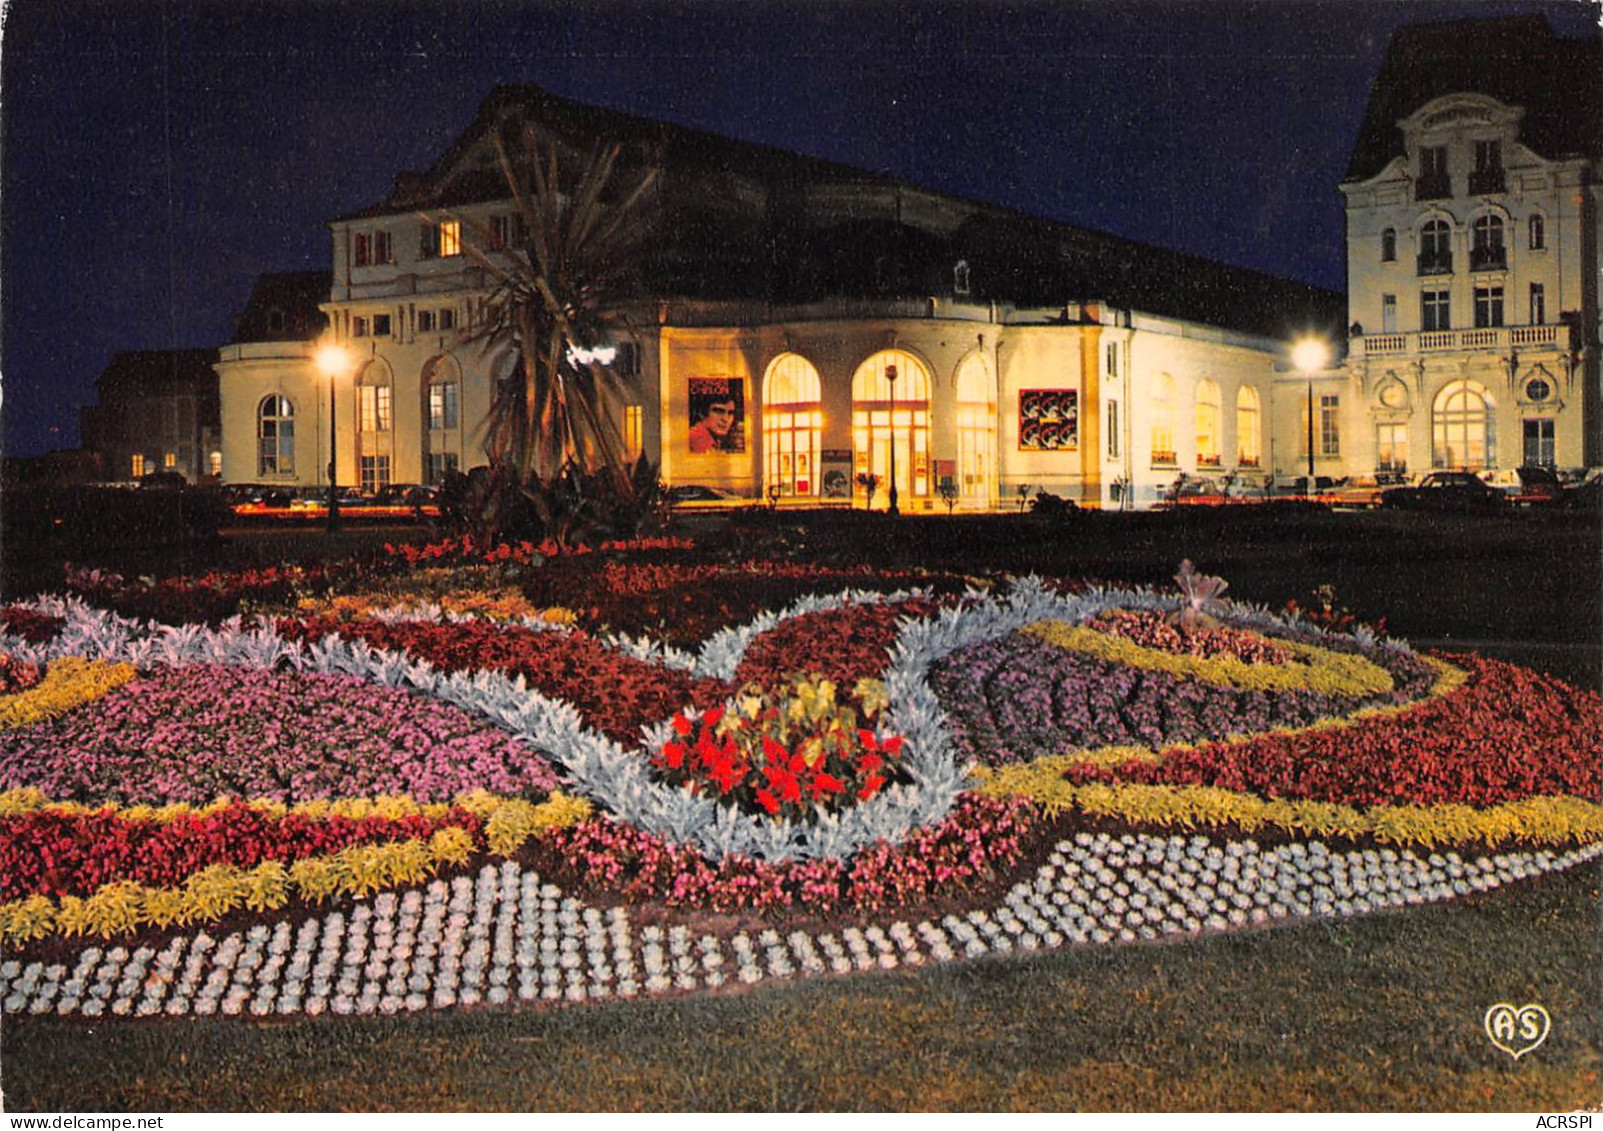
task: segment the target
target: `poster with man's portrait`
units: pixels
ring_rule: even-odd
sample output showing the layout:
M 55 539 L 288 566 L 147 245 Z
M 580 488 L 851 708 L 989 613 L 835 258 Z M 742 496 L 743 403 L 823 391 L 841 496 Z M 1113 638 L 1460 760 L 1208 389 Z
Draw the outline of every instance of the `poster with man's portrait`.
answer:
M 742 378 L 696 377 L 688 381 L 688 447 L 691 454 L 730 454 L 745 452 L 744 403 L 744 382 Z

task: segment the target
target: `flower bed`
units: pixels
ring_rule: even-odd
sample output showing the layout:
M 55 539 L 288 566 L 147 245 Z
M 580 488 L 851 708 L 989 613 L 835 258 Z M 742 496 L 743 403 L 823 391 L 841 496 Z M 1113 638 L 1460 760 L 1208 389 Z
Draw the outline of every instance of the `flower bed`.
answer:
M 105 695 L 92 708 L 7 733 L 0 740 L 0 789 L 32 787 L 62 799 L 205 803 L 218 796 L 263 797 L 285 801 L 402 793 L 428 801 L 445 800 L 472 789 L 541 794 L 555 787 L 558 778 L 549 762 L 526 744 L 453 707 L 347 677 L 195 665 L 158 669 Z M 51 665 L 52 672 L 69 664 L 65 659 Z

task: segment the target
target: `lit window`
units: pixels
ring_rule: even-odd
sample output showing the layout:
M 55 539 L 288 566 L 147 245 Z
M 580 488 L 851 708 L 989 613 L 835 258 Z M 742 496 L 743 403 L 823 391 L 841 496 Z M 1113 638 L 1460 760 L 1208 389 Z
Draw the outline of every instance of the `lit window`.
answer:
M 392 422 L 392 391 L 389 385 L 378 385 L 360 387 L 360 430 L 366 432 L 387 432 L 391 430 Z
M 271 394 L 259 403 L 257 417 L 258 453 L 258 474 L 264 476 L 294 475 L 294 407 L 287 398 Z
M 212 451 L 209 455 L 208 466 L 210 476 L 220 476 L 222 472 L 222 455 L 221 451 Z
M 1435 467 L 1469 470 L 1478 470 L 1488 465 L 1488 455 L 1495 450 L 1493 435 L 1494 416 L 1489 410 L 1489 402 L 1484 388 L 1472 382 L 1460 380 L 1447 385 L 1436 398 L 1433 410 L 1433 463 Z
M 1319 397 L 1320 410 L 1319 431 L 1321 456 L 1338 456 L 1340 452 L 1339 417 L 1339 395 L 1325 394 Z
M 1376 425 L 1376 470 L 1400 472 L 1407 470 L 1408 445 L 1407 440 L 1408 425 L 1403 422 L 1384 422 Z
M 456 429 L 459 423 L 459 385 L 454 381 L 436 381 L 429 386 L 429 427 L 433 430 Z
M 819 493 L 818 464 L 821 453 L 821 380 L 814 366 L 798 354 L 788 353 L 775 360 L 764 379 L 762 391 L 762 422 L 766 488 L 777 488 L 783 496 L 809 496 Z
M 165 452 L 163 458 L 163 463 L 164 469 L 170 470 L 176 468 L 177 462 L 177 457 L 175 452 Z
M 146 472 L 146 459 L 144 455 L 140 453 L 134 453 L 131 459 L 131 474 L 133 478 L 138 478 L 143 476 Z
M 1256 388 L 1242 387 L 1238 392 L 1236 412 L 1237 458 L 1239 465 L 1247 467 L 1260 466 L 1261 452 L 1260 401 Z
M 444 221 L 439 226 L 439 235 L 438 244 L 440 257 L 448 257 L 459 256 L 462 252 L 461 237 L 461 225 L 459 221 Z
M 1221 463 L 1220 450 L 1221 411 L 1219 386 L 1212 381 L 1204 380 L 1197 386 L 1195 416 L 1196 438 L 1196 458 L 1199 466 L 1217 466 Z
M 1173 407 L 1173 379 L 1167 373 L 1159 375 L 1152 397 L 1151 453 L 1150 460 L 1153 465 L 1171 465 L 1175 463 Z
M 623 416 L 623 440 L 626 457 L 631 461 L 637 461 L 643 453 L 644 447 L 643 420 L 643 405 L 625 405 Z

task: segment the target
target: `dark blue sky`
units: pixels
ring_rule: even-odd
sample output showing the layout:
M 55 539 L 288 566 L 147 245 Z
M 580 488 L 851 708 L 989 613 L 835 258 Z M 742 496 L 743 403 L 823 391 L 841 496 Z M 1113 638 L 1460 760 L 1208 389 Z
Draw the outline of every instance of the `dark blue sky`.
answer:
M 1151 0 L 1040 3 L 855 3 L 391 0 L 11 0 L 5 9 L 0 76 L 0 375 L 5 453 L 27 455 L 77 444 L 77 411 L 116 350 L 221 345 L 257 273 L 328 266 L 327 220 L 378 200 L 399 170 L 426 167 L 473 119 L 481 99 L 499 82 L 536 82 L 561 95 L 873 169 L 936 188 L 1323 285 L 1344 286 L 1339 182 L 1391 29 L 1405 23 L 1542 9 L 1563 35 L 1597 30 L 1596 4 L 1426 0 L 1278 0 L 1269 3 Z

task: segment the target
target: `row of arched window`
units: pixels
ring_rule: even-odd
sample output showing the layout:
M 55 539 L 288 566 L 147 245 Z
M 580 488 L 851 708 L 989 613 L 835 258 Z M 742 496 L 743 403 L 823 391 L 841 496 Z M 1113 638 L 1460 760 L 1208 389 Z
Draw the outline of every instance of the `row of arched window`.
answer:
M 1197 383 L 1193 413 L 1196 463 L 1201 467 L 1218 467 L 1224 462 L 1223 407 L 1220 387 L 1212 380 L 1205 379 Z M 1177 463 L 1175 440 L 1178 411 L 1175 379 L 1167 373 L 1160 373 L 1155 384 L 1150 404 L 1152 415 L 1151 438 L 1151 462 L 1157 466 Z M 1249 385 L 1238 388 L 1236 400 L 1236 464 L 1252 469 L 1261 465 L 1261 401 L 1257 390 Z
M 1485 213 L 1474 218 L 1470 224 L 1472 270 L 1497 269 L 1506 265 L 1505 256 L 1507 224 L 1501 216 L 1493 213 Z M 1451 249 L 1452 225 L 1437 214 L 1431 214 L 1417 229 L 1418 262 L 1421 270 L 1447 272 L 1452 270 Z M 1528 250 L 1545 250 L 1545 217 L 1540 213 L 1532 213 L 1526 221 L 1527 245 Z M 1397 260 L 1398 233 L 1394 227 L 1386 227 L 1381 234 L 1381 258 L 1385 263 Z

